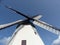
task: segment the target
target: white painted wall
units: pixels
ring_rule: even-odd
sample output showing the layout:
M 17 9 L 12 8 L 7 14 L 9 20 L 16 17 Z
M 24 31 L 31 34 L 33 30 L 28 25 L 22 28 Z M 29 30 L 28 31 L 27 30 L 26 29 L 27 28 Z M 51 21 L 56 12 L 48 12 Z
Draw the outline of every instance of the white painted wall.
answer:
M 27 44 L 25 45 L 44 45 L 43 41 L 42 41 L 40 36 L 37 34 L 35 34 L 33 29 L 31 25 L 26 25 L 20 30 L 19 30 L 13 39 L 9 44 L 10 45 L 21 45 L 21 41 L 24 40 L 28 41 L 27 42 Z

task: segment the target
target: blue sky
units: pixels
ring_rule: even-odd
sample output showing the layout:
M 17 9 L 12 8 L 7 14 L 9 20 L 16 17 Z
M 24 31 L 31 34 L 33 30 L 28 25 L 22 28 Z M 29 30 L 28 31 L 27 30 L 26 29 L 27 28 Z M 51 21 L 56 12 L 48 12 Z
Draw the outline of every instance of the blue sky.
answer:
M 11 6 L 11 7 L 24 13 L 25 14 L 27 14 L 29 16 L 33 16 L 39 14 L 41 14 L 43 16 L 40 20 L 44 21 L 56 27 L 60 28 L 60 0 L 2 0 L 2 2 L 0 4 L 0 24 L 3 24 L 15 21 L 21 19 L 26 19 L 24 17 L 19 15 L 12 11 L 4 7 L 4 5 L 6 5 Z M 54 40 L 58 38 L 58 36 L 54 34 L 39 27 L 37 27 L 37 30 L 43 41 L 44 41 L 45 45 L 51 45 Z M 17 25 L 13 25 L 15 26 L 12 26 L 8 28 L 4 29 L 0 31 L 0 39 L 3 39 L 5 37 L 10 37 L 15 30 Z M 0 45 L 3 45 L 1 42 Z M 48 42 L 48 43 L 47 44 L 47 42 Z

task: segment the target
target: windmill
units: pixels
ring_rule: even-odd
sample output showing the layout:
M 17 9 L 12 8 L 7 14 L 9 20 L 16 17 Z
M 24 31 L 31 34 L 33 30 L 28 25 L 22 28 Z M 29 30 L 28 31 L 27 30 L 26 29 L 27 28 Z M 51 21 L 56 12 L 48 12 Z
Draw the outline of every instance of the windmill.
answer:
M 22 20 L 18 20 L 14 22 L 6 24 L 0 25 L 0 30 L 7 28 L 14 25 L 18 24 L 16 31 L 14 32 L 12 36 L 10 41 L 9 41 L 8 45 L 44 45 L 44 43 L 41 38 L 42 37 L 39 37 L 38 33 L 35 27 L 36 24 L 38 26 L 49 31 L 58 35 L 60 34 L 60 29 L 57 28 L 52 26 L 53 25 L 47 24 L 47 23 L 40 20 L 39 19 L 43 16 L 39 15 L 31 17 L 28 16 L 10 7 L 6 6 L 5 7 L 11 10 L 20 15 L 25 17 L 27 19 Z M 35 24 L 35 25 L 34 26 L 34 24 Z

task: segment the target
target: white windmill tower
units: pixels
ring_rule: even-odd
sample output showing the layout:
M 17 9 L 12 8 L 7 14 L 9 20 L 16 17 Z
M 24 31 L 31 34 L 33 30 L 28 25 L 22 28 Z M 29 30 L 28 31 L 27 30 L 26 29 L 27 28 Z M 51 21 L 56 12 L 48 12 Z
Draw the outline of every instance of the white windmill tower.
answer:
M 0 29 L 2 29 L 12 26 L 16 24 L 18 24 L 16 31 L 14 32 L 11 39 L 8 44 L 9 45 L 45 45 L 41 38 L 38 34 L 37 30 L 35 28 L 34 24 L 49 31 L 58 35 L 59 35 L 60 31 L 60 29 L 57 28 L 52 26 L 53 25 L 50 25 L 40 20 L 39 22 L 39 18 L 41 18 L 41 15 L 36 16 L 32 17 L 30 17 L 26 15 L 25 15 L 22 13 L 18 11 L 7 6 L 6 5 L 7 8 L 17 13 L 18 14 L 22 15 L 23 16 L 27 18 L 24 20 L 19 20 L 11 23 L 0 25 Z

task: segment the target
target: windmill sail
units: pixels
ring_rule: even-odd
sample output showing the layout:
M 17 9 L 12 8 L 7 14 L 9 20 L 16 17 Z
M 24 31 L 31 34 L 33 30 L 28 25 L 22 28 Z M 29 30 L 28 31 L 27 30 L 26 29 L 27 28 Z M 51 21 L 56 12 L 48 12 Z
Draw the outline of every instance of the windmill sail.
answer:
M 40 20 L 41 21 L 37 20 L 33 22 L 34 24 L 40 27 L 49 31 L 58 35 L 60 34 L 60 29 L 57 28 L 52 26 L 53 25 L 50 25 Z
M 37 16 L 33 16 L 32 18 L 38 20 L 43 16 L 41 15 L 35 15 Z
M 41 38 L 38 34 L 37 32 L 35 35 L 34 31 L 35 32 L 32 27 L 31 25 L 24 25 L 24 27 L 23 28 L 19 27 L 17 28 L 15 32 L 17 32 L 13 35 L 15 35 L 11 41 L 11 43 L 10 41 L 8 45 L 44 45 L 44 43 Z M 18 30 L 20 31 L 17 31 Z
M 22 22 L 22 20 L 19 20 L 11 23 L 0 25 L 0 30 L 6 28 L 17 24 Z

